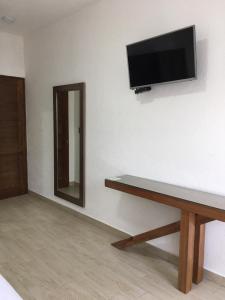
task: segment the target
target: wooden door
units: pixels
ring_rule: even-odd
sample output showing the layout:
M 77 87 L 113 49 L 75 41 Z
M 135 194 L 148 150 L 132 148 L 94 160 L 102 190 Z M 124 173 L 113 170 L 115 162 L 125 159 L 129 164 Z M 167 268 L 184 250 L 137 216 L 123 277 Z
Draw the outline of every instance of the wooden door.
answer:
M 22 194 L 27 193 L 27 160 L 26 137 L 26 125 L 25 102 L 25 80 L 22 78 L 18 78 L 6 76 L 0 76 L 0 199 L 16 196 Z
M 58 179 L 58 188 L 68 187 L 69 185 L 69 142 L 68 111 L 68 92 L 66 91 L 61 91 L 57 93 L 57 104 L 58 126 Z

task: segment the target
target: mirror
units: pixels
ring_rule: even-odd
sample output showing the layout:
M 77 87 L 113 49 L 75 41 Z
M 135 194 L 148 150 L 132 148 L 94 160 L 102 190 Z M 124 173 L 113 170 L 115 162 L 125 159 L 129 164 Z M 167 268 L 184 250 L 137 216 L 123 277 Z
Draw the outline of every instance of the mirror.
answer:
M 84 107 L 85 84 L 82 83 L 67 85 L 53 87 L 54 115 L 54 169 L 55 195 L 78 205 L 84 207 L 84 127 Z

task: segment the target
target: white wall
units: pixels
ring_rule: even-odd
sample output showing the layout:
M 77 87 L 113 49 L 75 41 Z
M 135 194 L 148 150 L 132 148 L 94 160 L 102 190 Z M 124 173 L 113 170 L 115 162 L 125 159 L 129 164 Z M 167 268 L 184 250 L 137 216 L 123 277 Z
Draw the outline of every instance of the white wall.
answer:
M 75 174 L 74 179 L 76 183 L 79 183 L 80 181 L 80 93 L 79 91 L 75 91 L 74 94 L 74 129 L 75 127 L 74 134 L 74 170 Z
M 69 135 L 69 182 L 74 182 L 75 180 L 75 109 L 74 92 L 68 92 L 68 113 L 69 121 L 68 119 Z
M 37 32 L 26 39 L 27 96 L 29 181 L 29 189 L 55 200 L 131 234 L 138 233 L 179 219 L 179 211 L 156 203 L 104 188 L 104 178 L 127 173 L 217 193 L 225 195 L 225 141 L 224 137 L 225 127 L 225 102 L 224 97 L 225 75 L 225 2 L 221 0 L 210 1 L 182 0 L 122 0 L 108 0 L 89 7 L 55 25 Z M 85 81 L 87 85 L 86 138 L 86 209 L 81 209 L 53 196 L 53 119 L 52 86 L 72 83 Z M 154 87 L 152 92 L 137 96 L 129 89 L 127 62 L 125 45 L 137 41 L 190 25 L 196 24 L 197 33 L 198 77 L 196 81 Z M 206 268 L 225 276 L 225 224 L 215 222 L 207 225 L 206 252 Z M 154 240 L 154 244 L 173 253 L 178 253 L 178 235 Z
M 23 38 L 19 36 L 3 32 L 0 32 L 0 75 L 16 76 L 21 77 L 25 77 L 24 55 L 24 51 Z
M 79 107 L 80 98 L 79 91 L 71 91 L 68 93 L 69 117 L 69 182 L 75 182 L 79 183 L 80 181 L 80 166 L 79 161 L 80 157 L 79 153 L 80 147 L 80 142 L 79 144 L 80 138 L 79 130 L 80 124 L 80 105 Z

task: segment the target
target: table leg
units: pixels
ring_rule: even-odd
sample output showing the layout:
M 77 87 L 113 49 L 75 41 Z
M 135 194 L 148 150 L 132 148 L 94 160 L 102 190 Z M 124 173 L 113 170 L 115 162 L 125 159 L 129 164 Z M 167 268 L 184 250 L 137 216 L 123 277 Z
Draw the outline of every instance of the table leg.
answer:
M 202 281 L 204 269 L 203 270 L 204 262 L 204 255 L 205 235 L 205 224 L 201 224 L 199 215 L 198 217 L 197 215 L 196 222 L 195 234 L 194 251 L 194 257 L 193 276 L 193 282 L 197 284 L 198 284 Z
M 194 253 L 195 226 L 195 214 L 186 211 L 182 211 L 181 215 L 180 236 L 180 240 L 179 261 L 179 265 L 178 286 L 179 290 L 184 293 L 188 293 L 191 290 L 192 286 L 193 269 Z
M 112 247 L 113 246 L 121 250 L 131 246 L 161 237 L 178 232 L 179 230 L 180 232 L 180 222 L 174 222 L 176 223 L 169 224 L 165 226 L 142 233 L 135 236 L 132 236 L 126 239 L 125 239 L 112 243 Z

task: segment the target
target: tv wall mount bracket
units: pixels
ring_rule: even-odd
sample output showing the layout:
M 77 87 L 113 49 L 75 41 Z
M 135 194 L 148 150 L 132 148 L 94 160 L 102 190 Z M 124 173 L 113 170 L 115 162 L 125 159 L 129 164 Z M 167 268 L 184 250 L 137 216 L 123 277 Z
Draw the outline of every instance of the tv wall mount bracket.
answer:
M 135 94 L 138 94 L 146 92 L 151 91 L 152 87 L 151 89 L 151 86 L 147 86 L 149 87 L 143 87 L 137 88 L 134 90 Z

